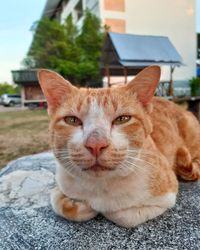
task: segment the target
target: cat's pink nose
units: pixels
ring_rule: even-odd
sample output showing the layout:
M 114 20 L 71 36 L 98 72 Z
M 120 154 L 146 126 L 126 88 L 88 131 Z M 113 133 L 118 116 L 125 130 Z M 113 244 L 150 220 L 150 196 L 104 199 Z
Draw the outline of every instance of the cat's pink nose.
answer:
M 107 138 L 103 137 L 103 136 L 101 137 L 95 133 L 92 133 L 87 139 L 85 143 L 85 147 L 90 151 L 93 156 L 97 157 L 101 154 L 103 150 L 109 146 L 109 144 Z

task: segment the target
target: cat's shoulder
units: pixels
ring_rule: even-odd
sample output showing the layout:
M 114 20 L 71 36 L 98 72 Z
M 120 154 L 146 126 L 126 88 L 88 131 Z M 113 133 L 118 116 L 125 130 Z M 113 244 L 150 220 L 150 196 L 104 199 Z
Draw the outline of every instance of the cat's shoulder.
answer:
M 183 113 L 187 111 L 185 110 L 184 109 L 184 108 L 174 102 L 163 97 L 159 97 L 155 96 L 154 98 L 153 96 L 152 102 L 154 109 L 163 111 L 164 113 L 164 111 L 173 112 L 173 113 L 175 112 L 179 112 Z
M 152 98 L 152 102 L 154 106 L 169 106 L 170 104 L 170 106 L 174 104 L 173 102 L 163 97 L 155 96 Z
M 189 112 L 185 109 L 179 105 L 170 100 L 168 100 L 162 97 L 154 97 L 152 100 L 153 107 L 153 111 L 150 116 L 151 116 L 152 119 L 165 119 L 169 118 L 174 120 L 182 118 L 181 119 L 183 120 L 188 119 L 188 116 L 191 116 L 190 112 Z

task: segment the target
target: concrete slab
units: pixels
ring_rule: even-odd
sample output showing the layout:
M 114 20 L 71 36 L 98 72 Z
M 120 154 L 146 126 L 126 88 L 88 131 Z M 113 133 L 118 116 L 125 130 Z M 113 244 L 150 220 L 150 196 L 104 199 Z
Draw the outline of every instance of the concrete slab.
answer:
M 12 162 L 0 172 L 0 249 L 3 250 L 23 250 L 41 249 L 56 250 L 77 249 L 86 250 L 90 249 L 94 250 L 137 249 L 182 249 L 200 249 L 200 183 L 180 183 L 180 191 L 178 197 L 176 206 L 163 215 L 136 228 L 132 229 L 127 229 L 119 227 L 100 216 L 90 221 L 83 223 L 70 222 L 54 214 L 49 203 L 49 191 L 54 185 L 55 162 L 52 153 L 44 153 L 36 155 L 24 157 Z

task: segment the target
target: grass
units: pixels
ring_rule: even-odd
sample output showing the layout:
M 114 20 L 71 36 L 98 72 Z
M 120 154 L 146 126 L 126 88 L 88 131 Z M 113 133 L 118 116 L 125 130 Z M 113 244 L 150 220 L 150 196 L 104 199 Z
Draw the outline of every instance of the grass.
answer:
M 46 110 L 22 110 L 18 111 L 0 112 L 0 168 L 4 167 L 8 162 L 24 155 L 33 154 L 45 151 L 49 149 L 48 122 L 48 118 Z

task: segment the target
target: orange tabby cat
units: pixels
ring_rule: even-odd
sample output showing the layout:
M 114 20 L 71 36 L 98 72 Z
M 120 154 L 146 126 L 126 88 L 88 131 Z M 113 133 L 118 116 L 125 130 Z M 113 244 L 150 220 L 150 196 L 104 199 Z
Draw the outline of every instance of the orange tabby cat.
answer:
M 38 74 L 40 83 L 48 103 L 48 112 L 51 119 L 50 124 L 50 131 L 53 150 L 57 160 L 57 170 L 56 174 L 57 186 L 52 192 L 51 199 L 52 206 L 55 212 L 68 220 L 81 221 L 89 220 L 100 213 L 110 220 L 124 227 L 133 227 L 163 213 L 175 204 L 178 187 L 177 175 L 186 180 L 198 180 L 200 176 L 200 126 L 195 117 L 172 102 L 153 96 L 160 79 L 160 67 L 152 66 L 145 69 L 126 85 L 117 88 L 89 89 L 84 88 L 78 89 L 54 72 L 46 70 L 40 70 Z

